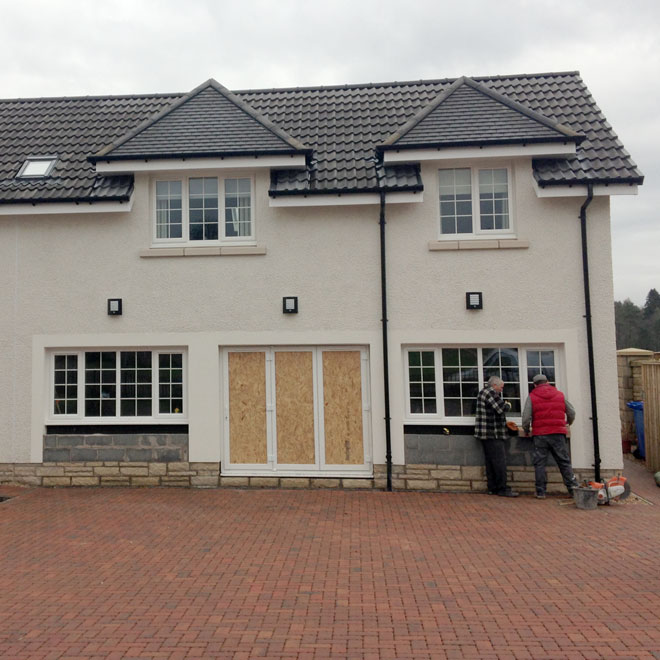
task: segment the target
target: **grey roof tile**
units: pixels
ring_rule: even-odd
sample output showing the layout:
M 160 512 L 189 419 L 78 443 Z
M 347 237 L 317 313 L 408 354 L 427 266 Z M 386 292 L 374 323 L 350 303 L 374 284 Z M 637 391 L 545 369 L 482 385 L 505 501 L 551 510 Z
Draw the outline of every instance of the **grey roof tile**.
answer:
M 461 78 L 456 81 L 388 138 L 380 148 L 385 149 L 420 148 L 517 143 L 582 141 L 584 137 L 562 125 L 507 98 L 468 78 Z
M 534 176 L 541 185 L 558 185 L 588 183 L 643 183 L 643 177 L 606 120 L 577 72 L 532 75 L 516 77 L 510 76 L 476 79 L 490 88 L 517 102 L 522 94 L 526 94 L 526 106 L 584 134 L 587 138 L 579 145 L 576 158 L 557 161 L 539 159 L 534 162 Z M 572 115 L 577 118 L 577 123 L 571 120 Z
M 309 151 L 303 144 L 285 133 L 247 105 L 217 82 L 210 79 L 185 96 L 173 102 L 171 106 L 127 134 L 114 144 L 108 146 L 92 157 L 91 161 L 182 156 L 186 157 L 267 154 L 287 154 Z
M 426 108 L 454 83 L 455 79 L 435 80 L 304 89 L 248 90 L 236 93 L 283 128 L 313 146 L 316 162 L 316 175 L 310 182 L 311 190 L 321 192 L 335 190 L 334 170 L 348 171 L 356 159 L 370 158 L 376 145 L 383 144 L 394 131 Z M 475 82 L 525 108 L 584 136 L 575 158 L 557 160 L 539 160 L 534 162 L 534 174 L 540 185 L 610 182 L 643 183 L 643 176 L 623 147 L 600 111 L 577 72 L 474 78 Z M 339 141 L 324 119 L 331 114 L 336 118 L 339 107 L 346 121 L 351 123 L 355 138 L 353 142 Z M 355 187 L 374 187 L 377 183 L 375 175 L 365 182 L 354 181 Z M 307 120 L 301 127 L 289 123 L 302 112 Z M 278 185 L 273 192 L 285 192 L 286 186 Z
M 313 149 L 309 171 L 272 171 L 271 189 L 274 194 L 378 190 L 379 181 L 373 159 L 376 147 L 420 113 L 436 123 L 417 122 L 423 139 L 455 138 L 446 117 L 425 113 L 457 80 L 449 79 L 409 82 L 294 89 L 249 90 L 223 94 L 207 82 L 189 94 L 143 96 L 24 99 L 0 101 L 0 203 L 127 199 L 132 189 L 132 177 L 99 177 L 88 158 L 105 148 L 105 157 L 132 157 L 152 148 L 164 156 L 177 149 L 262 149 L 271 144 L 294 150 Z M 643 178 L 576 72 L 475 78 L 474 83 L 524 108 L 526 120 L 532 112 L 585 136 L 575 158 L 534 160 L 534 176 L 541 185 L 608 182 L 642 183 Z M 59 158 L 50 178 L 25 180 L 15 178 L 27 155 L 55 155 Z M 211 105 L 217 110 L 228 99 L 243 112 L 230 112 L 231 132 L 222 124 L 225 137 L 199 129 L 198 117 L 208 120 Z M 421 184 L 418 174 L 400 166 L 377 173 L 389 189 L 412 189 Z M 257 118 L 265 133 L 241 132 L 241 122 Z M 478 122 L 468 125 L 488 140 L 487 126 Z M 528 124 L 513 131 L 540 130 L 535 124 Z M 200 97 L 195 104 L 184 103 L 193 96 Z
M 157 96 L 109 97 L 84 97 L 0 100 L 0 203 L 17 203 L 47 201 L 96 201 L 127 200 L 132 190 L 132 177 L 109 177 L 97 175 L 93 166 L 87 161 L 87 157 L 98 150 L 110 140 L 118 138 L 132 128 L 171 103 L 176 96 L 161 95 Z M 17 179 L 16 175 L 27 157 L 37 155 L 57 155 L 57 162 L 49 177 L 41 179 Z

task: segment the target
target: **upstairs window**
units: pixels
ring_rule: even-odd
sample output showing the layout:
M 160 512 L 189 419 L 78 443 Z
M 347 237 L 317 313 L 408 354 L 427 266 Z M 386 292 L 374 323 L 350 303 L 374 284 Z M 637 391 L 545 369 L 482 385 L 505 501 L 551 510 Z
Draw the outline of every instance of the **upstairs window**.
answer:
M 160 181 L 156 183 L 156 239 L 181 239 L 183 235 L 182 230 L 183 225 L 182 210 L 182 185 L 181 181 Z
M 21 168 L 16 178 L 43 178 L 49 176 L 56 162 L 56 157 L 28 157 Z
M 253 195 L 253 180 L 248 178 L 189 177 L 184 179 L 155 181 L 156 216 L 155 221 L 155 243 L 188 243 L 192 244 L 207 243 L 219 244 L 224 243 L 250 242 L 254 240 Z
M 206 178 L 189 178 L 189 237 L 190 241 L 213 240 L 218 240 L 218 178 L 204 177 Z
M 439 170 L 440 222 L 440 233 L 442 237 L 463 237 L 478 235 L 491 235 L 495 233 L 511 233 L 511 226 L 509 205 L 510 193 L 509 173 L 507 168 L 485 169 L 463 168 Z
M 250 179 L 225 179 L 225 236 L 239 237 L 251 235 L 251 183 Z

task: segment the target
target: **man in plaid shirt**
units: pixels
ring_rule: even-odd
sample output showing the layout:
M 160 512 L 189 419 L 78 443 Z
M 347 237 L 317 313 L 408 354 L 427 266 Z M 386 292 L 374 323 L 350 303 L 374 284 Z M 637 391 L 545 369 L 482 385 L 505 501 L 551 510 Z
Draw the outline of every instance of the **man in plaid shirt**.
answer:
M 506 497 L 518 497 L 520 494 L 507 487 L 506 442 L 508 436 L 505 413 L 511 408 L 511 404 L 503 399 L 501 395 L 504 385 L 502 379 L 496 376 L 492 376 L 485 387 L 479 393 L 476 400 L 475 431 L 474 436 L 480 440 L 484 448 L 488 493 Z

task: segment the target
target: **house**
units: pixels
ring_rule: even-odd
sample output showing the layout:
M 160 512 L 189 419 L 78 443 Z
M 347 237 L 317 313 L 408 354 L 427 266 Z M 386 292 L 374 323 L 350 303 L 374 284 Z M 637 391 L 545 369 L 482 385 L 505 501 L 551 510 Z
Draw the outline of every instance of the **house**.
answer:
M 212 79 L 186 94 L 0 100 L 0 416 L 0 481 L 47 485 L 230 485 L 485 490 L 482 452 L 472 435 L 474 397 L 487 377 L 500 374 L 517 420 L 534 375 L 542 371 L 565 392 L 579 414 L 570 438 L 573 463 L 579 475 L 612 474 L 623 467 L 618 416 L 610 235 L 610 195 L 635 193 L 644 180 L 576 72 L 307 88 L 229 91 Z M 514 486 L 531 491 L 530 440 L 512 437 L 509 458 Z

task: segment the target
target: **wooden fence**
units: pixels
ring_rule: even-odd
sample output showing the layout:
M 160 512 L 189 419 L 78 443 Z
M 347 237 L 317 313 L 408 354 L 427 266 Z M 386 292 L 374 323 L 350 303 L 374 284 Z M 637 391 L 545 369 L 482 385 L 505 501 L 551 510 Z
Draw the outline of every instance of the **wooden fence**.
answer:
M 644 409 L 644 419 L 646 462 L 648 468 L 655 472 L 660 470 L 660 362 L 649 362 L 641 362 Z

